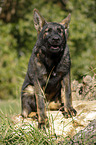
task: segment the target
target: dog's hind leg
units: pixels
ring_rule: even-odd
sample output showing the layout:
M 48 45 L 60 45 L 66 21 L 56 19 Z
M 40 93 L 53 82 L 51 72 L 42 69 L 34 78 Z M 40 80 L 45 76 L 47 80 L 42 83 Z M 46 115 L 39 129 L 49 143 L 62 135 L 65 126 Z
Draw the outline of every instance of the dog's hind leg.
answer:
M 22 116 L 24 117 L 28 117 L 28 115 L 32 112 L 36 112 L 37 110 L 36 101 L 34 93 L 34 86 L 28 85 L 22 92 L 21 100 L 22 108 Z

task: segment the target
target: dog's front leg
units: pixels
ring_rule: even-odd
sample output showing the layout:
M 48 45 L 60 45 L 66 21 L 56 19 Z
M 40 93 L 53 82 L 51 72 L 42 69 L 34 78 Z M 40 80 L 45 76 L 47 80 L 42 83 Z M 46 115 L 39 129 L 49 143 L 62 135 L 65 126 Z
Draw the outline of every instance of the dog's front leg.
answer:
M 61 97 L 62 109 L 63 107 L 62 111 L 63 115 L 67 118 L 70 117 L 75 116 L 77 112 L 76 111 L 72 106 L 72 102 L 71 89 L 71 83 L 70 76 L 70 72 L 63 78 L 62 82 L 61 86 L 62 85 L 61 93 Z
M 34 83 L 35 87 L 35 91 L 36 101 L 37 106 L 38 120 L 38 128 L 44 128 L 44 126 L 48 120 L 46 114 L 46 109 L 45 100 L 45 96 L 42 88 L 41 87 L 40 83 L 38 79 L 36 79 Z

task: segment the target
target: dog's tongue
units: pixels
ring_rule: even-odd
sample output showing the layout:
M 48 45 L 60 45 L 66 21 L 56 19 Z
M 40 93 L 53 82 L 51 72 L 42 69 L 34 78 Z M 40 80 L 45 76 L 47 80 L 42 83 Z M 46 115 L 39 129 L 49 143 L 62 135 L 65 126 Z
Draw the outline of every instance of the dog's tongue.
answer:
M 59 47 L 57 46 L 51 46 L 51 49 L 59 49 Z

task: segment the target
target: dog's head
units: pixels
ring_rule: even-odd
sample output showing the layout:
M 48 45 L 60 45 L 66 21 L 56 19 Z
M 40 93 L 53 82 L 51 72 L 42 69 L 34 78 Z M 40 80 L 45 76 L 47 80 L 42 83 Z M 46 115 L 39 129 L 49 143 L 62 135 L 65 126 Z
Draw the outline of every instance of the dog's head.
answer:
M 51 53 L 55 53 L 62 52 L 64 49 L 66 44 L 67 34 L 68 36 L 67 31 L 70 20 L 71 15 L 69 14 L 67 18 L 66 18 L 60 23 L 50 22 L 46 22 L 46 21 L 40 14 L 37 9 L 34 9 L 34 24 L 36 29 L 38 33 L 38 35 L 40 42 L 44 47 L 43 46 L 44 51 L 51 52 Z

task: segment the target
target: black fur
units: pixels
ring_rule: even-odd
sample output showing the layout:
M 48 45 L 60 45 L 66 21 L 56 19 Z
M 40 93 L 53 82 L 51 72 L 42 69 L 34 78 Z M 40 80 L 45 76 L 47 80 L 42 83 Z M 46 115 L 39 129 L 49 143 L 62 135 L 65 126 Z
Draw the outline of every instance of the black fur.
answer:
M 36 44 L 33 49 L 32 54 L 29 61 L 28 68 L 24 83 L 23 83 L 21 96 L 22 104 L 22 116 L 27 117 L 29 113 L 33 111 L 37 111 L 38 115 L 42 119 L 38 119 L 40 123 L 44 122 L 44 118 L 46 118 L 46 112 L 44 112 L 45 104 L 45 98 L 39 96 L 42 95 L 42 90 L 44 91 L 45 95 L 47 101 L 53 101 L 57 102 L 59 100 L 61 103 L 61 107 L 63 103 L 63 107 L 64 106 L 64 101 L 62 101 L 61 89 L 65 87 L 65 95 L 66 95 L 65 99 L 68 98 L 70 103 L 65 104 L 68 107 L 67 110 L 73 111 L 76 116 L 76 111 L 72 108 L 71 103 L 71 97 L 70 78 L 69 79 L 70 72 L 70 68 L 71 64 L 69 50 L 67 45 L 67 41 L 65 28 L 64 25 L 57 23 L 49 22 L 51 23 L 45 23 L 38 35 L 38 38 Z M 29 92 L 25 91 L 28 90 L 28 87 L 33 89 L 35 91 L 27 93 Z M 60 110 L 62 110 L 65 116 L 66 112 L 64 108 Z M 23 111 L 25 110 L 23 109 L 27 110 L 27 114 L 25 115 Z M 64 79 L 67 77 L 66 81 Z M 41 111 L 41 116 L 40 114 Z

